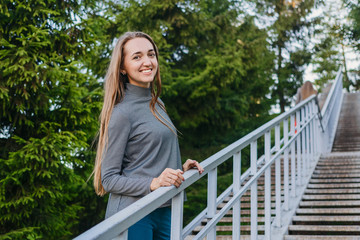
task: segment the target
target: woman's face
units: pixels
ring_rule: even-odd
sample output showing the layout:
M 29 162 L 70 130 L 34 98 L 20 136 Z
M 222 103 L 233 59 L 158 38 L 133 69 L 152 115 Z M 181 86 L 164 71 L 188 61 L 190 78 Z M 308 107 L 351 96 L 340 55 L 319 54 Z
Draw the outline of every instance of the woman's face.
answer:
M 121 71 L 123 74 L 127 74 L 130 83 L 134 85 L 146 88 L 149 88 L 151 83 L 154 79 L 158 69 L 158 62 L 156 57 L 155 50 L 153 46 L 149 40 L 145 38 L 135 38 L 128 41 L 124 46 L 124 59 L 123 68 Z

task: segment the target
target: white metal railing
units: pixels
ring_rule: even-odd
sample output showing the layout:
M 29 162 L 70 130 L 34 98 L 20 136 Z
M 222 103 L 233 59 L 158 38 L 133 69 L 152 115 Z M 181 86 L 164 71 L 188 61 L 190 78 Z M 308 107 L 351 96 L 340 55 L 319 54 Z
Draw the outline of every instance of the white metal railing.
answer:
M 172 199 L 171 240 L 184 239 L 205 217 L 209 221 L 193 239 L 202 239 L 206 236 L 208 240 L 214 240 L 216 236 L 216 225 L 229 210 L 233 209 L 233 225 L 232 239 L 240 240 L 240 230 L 241 208 L 240 199 L 249 189 L 251 193 L 250 199 L 251 205 L 251 240 L 258 239 L 258 213 L 257 180 L 264 175 L 265 181 L 265 224 L 264 239 L 279 239 L 287 231 L 287 227 L 298 205 L 299 201 L 316 163 L 322 153 L 330 151 L 332 144 L 342 101 L 342 74 L 340 69 L 322 110 L 322 117 L 323 131 L 320 125 L 316 103 L 314 95 L 225 148 L 200 163 L 205 170 L 200 176 L 196 170 L 190 170 L 184 173 L 185 180 L 179 188 L 172 187 L 163 187 L 149 194 L 128 207 L 75 238 L 77 240 L 102 239 L 127 239 L 127 229 L 135 223 L 170 199 Z M 183 212 L 184 190 L 206 174 L 208 178 L 207 207 L 183 229 Z M 233 184 L 217 197 L 217 167 L 232 157 L 233 164 Z M 245 147 L 250 147 L 250 168 L 241 175 L 241 152 Z M 275 167 L 275 218 L 271 219 L 271 167 Z M 283 160 L 283 181 L 284 201 L 281 200 L 281 160 Z M 264 154 L 258 157 L 258 146 L 259 140 L 264 140 Z M 217 212 L 217 206 L 227 197 L 231 199 Z M 274 135 L 274 144 L 270 141 Z

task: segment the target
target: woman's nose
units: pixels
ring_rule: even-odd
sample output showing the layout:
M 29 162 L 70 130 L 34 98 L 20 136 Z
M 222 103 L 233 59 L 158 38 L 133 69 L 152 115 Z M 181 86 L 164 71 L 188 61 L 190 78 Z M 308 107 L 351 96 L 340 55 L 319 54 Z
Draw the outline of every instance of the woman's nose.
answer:
M 150 57 L 146 56 L 144 59 L 143 65 L 148 66 L 152 65 L 152 63 Z

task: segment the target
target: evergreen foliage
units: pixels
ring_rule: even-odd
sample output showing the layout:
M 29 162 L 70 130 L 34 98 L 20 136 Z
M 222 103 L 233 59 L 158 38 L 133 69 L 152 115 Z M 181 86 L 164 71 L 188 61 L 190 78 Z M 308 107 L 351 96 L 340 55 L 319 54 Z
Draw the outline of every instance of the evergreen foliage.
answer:
M 152 36 L 157 44 L 160 51 L 160 61 L 163 89 L 162 99 L 166 103 L 167 109 L 175 124 L 182 133 L 181 143 L 190 146 L 207 146 L 223 142 L 230 142 L 249 131 L 243 128 L 247 122 L 252 122 L 258 117 L 267 115 L 273 100 L 269 99 L 270 88 L 273 84 L 272 71 L 274 55 L 269 49 L 268 36 L 266 30 L 260 30 L 254 23 L 254 18 L 248 17 L 239 20 L 239 12 L 233 2 L 208 0 L 198 1 L 180 1 L 170 0 L 166 1 L 151 0 L 147 1 L 130 1 L 126 3 L 119 3 L 109 2 L 109 10 L 105 15 L 110 20 L 103 30 L 108 37 L 107 44 L 111 43 L 124 32 L 137 30 L 146 32 Z M 224 139 L 231 131 L 242 129 L 241 134 Z M 108 48 L 104 48 L 100 56 L 109 56 Z M 104 75 L 106 69 L 99 70 L 99 75 Z M 101 58 L 94 62 L 102 62 Z
M 81 21 L 92 2 L 88 1 L 52 1 L 2 1 L 0 13 L 0 62 L 0 97 L 1 101 L 0 128 L 0 239 L 68 239 L 77 229 L 79 211 L 84 210 L 85 199 L 77 194 L 84 191 L 83 186 L 90 171 L 84 169 L 93 159 L 88 152 L 97 128 L 97 119 L 101 102 L 101 92 L 97 80 L 82 72 L 80 59 L 86 55 L 91 43 L 90 28 Z
M 313 72 L 318 74 L 318 78 L 314 81 L 316 85 L 320 86 L 320 89 L 327 83 L 331 80 L 335 79 L 337 70 L 341 64 L 340 53 L 336 48 L 337 44 L 334 39 L 329 35 L 322 39 L 320 43 L 316 44 L 314 50 L 314 54 L 312 62 L 314 64 L 314 68 Z
M 309 17 L 316 6 L 313 0 L 304 0 L 306 1 L 294 0 L 289 1 L 281 0 L 256 0 L 255 2 L 260 16 L 265 15 L 275 21 L 268 27 L 271 34 L 271 40 L 272 46 L 276 54 L 276 60 L 274 72 L 276 76 L 275 84 L 272 93 L 272 97 L 276 99 L 280 106 L 281 112 L 285 112 L 285 107 L 290 105 L 297 90 L 302 85 L 305 68 L 311 61 L 311 49 L 307 48 L 311 35 L 316 30 L 312 27 L 319 22 L 317 18 Z M 321 0 L 317 2 L 321 5 Z

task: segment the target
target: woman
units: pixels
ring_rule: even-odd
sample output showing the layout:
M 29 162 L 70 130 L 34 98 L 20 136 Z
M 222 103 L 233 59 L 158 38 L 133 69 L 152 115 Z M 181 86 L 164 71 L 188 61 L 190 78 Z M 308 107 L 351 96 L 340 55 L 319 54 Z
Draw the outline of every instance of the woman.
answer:
M 300 88 L 299 87 L 296 96 L 296 104 L 301 103 L 299 102 L 303 101 L 309 97 L 317 94 L 317 92 L 314 88 L 311 82 L 310 81 L 306 81 Z
M 200 174 L 204 171 L 197 161 L 188 159 L 182 167 L 176 130 L 166 112 L 165 107 L 159 97 L 161 90 L 161 81 L 158 62 L 158 49 L 150 36 L 141 32 L 128 32 L 120 37 L 113 51 L 111 60 L 106 76 L 104 102 L 100 118 L 99 140 L 94 173 L 94 185 L 97 194 L 103 196 L 106 192 L 110 193 L 106 214 L 107 218 L 133 203 L 137 200 L 160 187 L 174 185 L 178 188 L 184 180 L 183 173 L 192 168 L 197 168 Z M 128 232 L 129 239 L 170 239 L 170 201 L 131 227 Z

